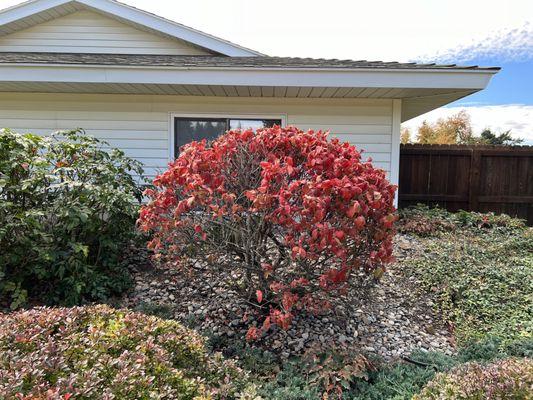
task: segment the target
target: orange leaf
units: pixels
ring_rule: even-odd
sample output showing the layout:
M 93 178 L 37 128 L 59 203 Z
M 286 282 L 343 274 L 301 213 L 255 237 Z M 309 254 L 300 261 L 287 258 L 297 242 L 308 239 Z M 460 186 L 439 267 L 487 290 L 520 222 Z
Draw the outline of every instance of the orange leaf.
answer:
M 271 325 L 271 321 L 270 317 L 267 317 L 264 321 L 262 326 L 262 330 L 265 332 L 266 332 L 270 329 Z

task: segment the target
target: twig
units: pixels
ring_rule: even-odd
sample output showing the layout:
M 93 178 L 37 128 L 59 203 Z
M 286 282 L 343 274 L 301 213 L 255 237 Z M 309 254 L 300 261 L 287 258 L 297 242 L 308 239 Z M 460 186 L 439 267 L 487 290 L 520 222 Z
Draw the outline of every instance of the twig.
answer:
M 424 368 L 430 367 L 437 371 L 439 369 L 434 365 L 425 363 L 408 358 L 410 357 L 403 356 L 402 359 L 407 362 L 420 367 L 426 367 Z

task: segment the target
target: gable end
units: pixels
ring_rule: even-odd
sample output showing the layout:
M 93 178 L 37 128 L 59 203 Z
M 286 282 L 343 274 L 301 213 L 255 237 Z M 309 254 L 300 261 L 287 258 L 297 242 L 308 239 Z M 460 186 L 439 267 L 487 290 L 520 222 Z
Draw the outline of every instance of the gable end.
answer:
M 183 54 L 192 55 L 205 55 L 212 54 L 235 57 L 245 56 L 250 57 L 264 55 L 257 52 L 197 30 L 114 0 L 30 0 L 16 6 L 0 11 L 0 37 L 14 33 L 24 29 L 29 29 L 34 26 L 68 17 L 70 14 L 88 10 L 96 14 L 137 30 L 175 42 L 186 44 L 189 49 Z M 181 54 L 184 52 L 151 50 L 147 54 Z M 134 50 L 132 54 L 140 54 Z M 144 48 L 150 48 L 149 44 Z
M 213 55 L 214 53 L 182 41 L 147 32 L 92 11 L 83 10 L 15 32 L 0 37 L 0 52 L 43 52 L 68 53 L 131 54 L 187 55 Z

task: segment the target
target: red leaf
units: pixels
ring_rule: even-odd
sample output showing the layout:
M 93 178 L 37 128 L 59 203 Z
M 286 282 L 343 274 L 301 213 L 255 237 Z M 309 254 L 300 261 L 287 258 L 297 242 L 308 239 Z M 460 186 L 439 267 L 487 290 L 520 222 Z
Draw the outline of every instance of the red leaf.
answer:
M 359 203 L 360 202 L 355 201 L 348 209 L 346 212 L 346 214 L 349 218 L 353 218 L 355 215 L 361 211 L 361 207 Z
M 340 240 L 344 239 L 345 235 L 344 231 L 335 231 L 335 237 Z
M 271 321 L 270 317 L 267 317 L 264 321 L 262 326 L 262 330 L 265 332 L 266 332 L 270 329 L 271 325 Z
M 262 333 L 262 332 L 259 328 L 255 327 L 250 327 L 247 332 L 246 336 L 246 340 L 250 342 L 250 341 L 254 341 L 259 339 L 261 337 Z
M 261 290 L 257 290 L 256 293 L 258 303 L 261 303 L 263 299 L 263 294 Z

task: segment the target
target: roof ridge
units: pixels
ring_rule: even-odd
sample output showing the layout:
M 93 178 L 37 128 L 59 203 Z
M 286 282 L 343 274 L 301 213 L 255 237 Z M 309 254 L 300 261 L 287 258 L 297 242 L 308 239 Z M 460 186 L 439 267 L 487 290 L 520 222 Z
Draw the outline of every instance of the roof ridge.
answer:
M 173 24 L 177 24 L 182 26 L 188 29 L 196 32 L 213 38 L 227 43 L 234 46 L 256 53 L 261 56 L 265 56 L 264 54 L 252 49 L 235 43 L 230 41 L 208 33 L 198 29 L 176 21 L 170 19 L 159 15 L 149 11 L 142 9 L 121 1 L 115 0 L 105 0 L 108 1 L 114 2 L 123 6 L 131 8 L 143 13 L 145 13 L 155 17 L 169 22 Z M 78 0 L 69 0 L 75 2 Z

